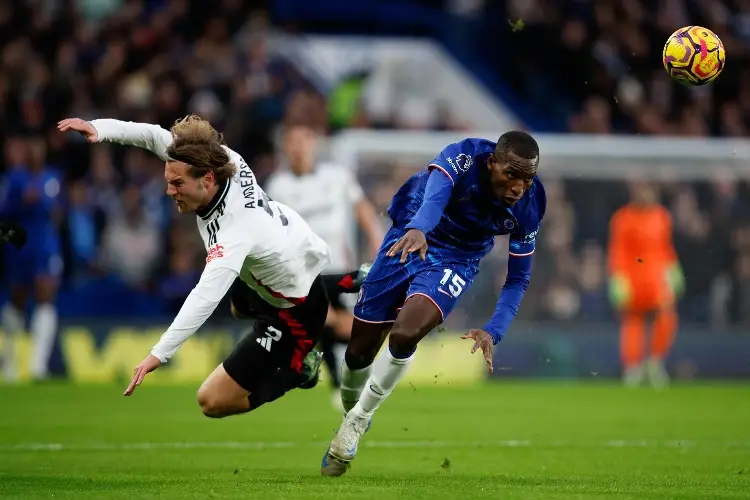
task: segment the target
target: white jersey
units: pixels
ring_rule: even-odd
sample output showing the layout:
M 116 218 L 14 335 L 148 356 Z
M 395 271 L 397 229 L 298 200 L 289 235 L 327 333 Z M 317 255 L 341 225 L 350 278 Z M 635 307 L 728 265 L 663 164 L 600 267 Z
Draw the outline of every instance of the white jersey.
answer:
M 238 276 L 270 304 L 279 308 L 292 308 L 295 299 L 306 297 L 314 280 L 330 263 L 330 251 L 327 244 L 313 232 L 303 218 L 292 209 L 270 199 L 259 186 L 251 169 L 239 154 L 225 147 L 231 162 L 238 168 L 235 176 L 221 188 L 206 211 L 197 214 L 197 225 L 207 251 L 206 265 L 199 282 L 189 295 L 171 326 L 152 350 L 152 354 L 165 363 L 185 340 L 207 320 Z M 166 161 L 166 151 L 172 140 L 172 133 L 155 125 L 101 119 L 90 122 L 97 130 L 99 142 L 112 142 L 146 148 Z
M 299 213 L 311 227 L 331 248 L 331 264 L 327 270 L 334 272 L 348 271 L 356 267 L 355 244 L 354 205 L 364 198 L 364 193 L 349 169 L 330 163 L 317 164 L 313 171 L 305 175 L 297 175 L 288 170 L 283 170 L 273 175 L 266 185 L 266 189 L 271 198 L 291 207 Z

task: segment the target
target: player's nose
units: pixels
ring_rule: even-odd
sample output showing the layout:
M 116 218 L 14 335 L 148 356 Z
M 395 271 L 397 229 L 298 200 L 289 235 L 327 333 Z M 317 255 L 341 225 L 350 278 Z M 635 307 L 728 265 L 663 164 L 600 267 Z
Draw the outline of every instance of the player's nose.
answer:
M 510 186 L 510 190 L 512 194 L 516 197 L 520 198 L 523 194 L 525 189 L 524 188 L 524 183 L 522 182 L 513 182 Z

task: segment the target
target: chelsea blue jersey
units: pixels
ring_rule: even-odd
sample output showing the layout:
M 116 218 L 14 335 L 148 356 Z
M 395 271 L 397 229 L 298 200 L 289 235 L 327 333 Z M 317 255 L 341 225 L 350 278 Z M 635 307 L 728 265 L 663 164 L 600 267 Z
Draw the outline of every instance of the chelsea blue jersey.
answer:
M 449 145 L 431 161 L 429 167 L 409 178 L 393 197 L 388 213 L 395 227 L 405 227 L 421 207 L 429 175 L 440 173 L 449 176 L 453 186 L 450 198 L 437 225 L 426 236 L 430 246 L 474 255 L 481 258 L 493 248 L 495 235 L 510 235 L 509 249 L 512 255 L 522 256 L 534 253 L 536 235 L 546 210 L 546 196 L 541 180 L 536 176 L 531 186 L 524 194 L 522 198 L 511 207 L 495 197 L 488 189 L 488 177 L 482 173 L 487 171 L 487 161 L 497 144 L 489 140 L 470 138 Z
M 60 177 L 54 169 L 45 169 L 38 173 L 33 173 L 24 168 L 13 168 L 7 172 L 0 187 L 0 214 L 19 223 L 26 228 L 29 240 L 27 246 L 40 248 L 53 253 L 59 251 L 59 237 L 57 228 L 53 218 L 53 213 L 60 201 L 61 193 L 61 182 Z M 27 198 L 31 192 L 35 193 L 33 201 L 29 202 Z

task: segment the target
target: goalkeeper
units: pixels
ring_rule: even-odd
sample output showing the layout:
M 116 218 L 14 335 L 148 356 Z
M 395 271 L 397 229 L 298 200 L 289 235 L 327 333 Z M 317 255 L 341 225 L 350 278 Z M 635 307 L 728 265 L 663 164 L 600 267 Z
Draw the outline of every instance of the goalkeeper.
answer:
M 674 341 L 678 320 L 676 309 L 676 301 L 684 291 L 684 279 L 672 240 L 672 223 L 670 213 L 659 203 L 657 190 L 651 184 L 639 183 L 631 187 L 631 202 L 618 210 L 611 219 L 608 262 L 610 277 L 610 300 L 619 314 L 621 323 L 620 351 L 623 368 L 623 380 L 626 385 L 640 385 L 647 376 L 652 385 L 657 388 L 667 386 L 669 379 L 664 362 Z M 646 315 L 654 315 L 653 330 L 646 359 L 646 340 L 645 329 Z

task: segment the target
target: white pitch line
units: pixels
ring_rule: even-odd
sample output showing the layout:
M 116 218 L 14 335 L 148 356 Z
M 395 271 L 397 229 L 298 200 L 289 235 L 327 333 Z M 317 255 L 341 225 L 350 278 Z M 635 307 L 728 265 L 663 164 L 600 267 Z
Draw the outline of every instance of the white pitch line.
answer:
M 540 441 L 518 440 L 497 441 L 363 441 L 360 447 L 369 448 L 402 449 L 457 448 L 461 449 L 474 448 L 517 448 L 522 447 L 545 448 L 561 448 L 565 447 L 580 448 L 686 448 L 705 447 L 750 448 L 750 441 L 708 442 L 701 442 L 689 440 L 611 440 L 591 442 Z M 279 449 L 309 447 L 326 447 L 328 442 L 321 441 L 305 441 L 301 442 L 271 441 L 244 442 L 240 441 L 222 441 L 220 442 L 151 442 L 113 443 L 109 442 L 89 443 L 32 443 L 0 444 L 0 452 L 57 451 L 86 451 L 200 449 L 210 450 L 227 449 Z

